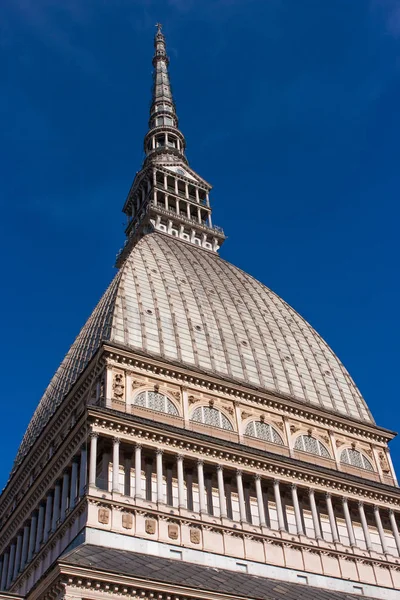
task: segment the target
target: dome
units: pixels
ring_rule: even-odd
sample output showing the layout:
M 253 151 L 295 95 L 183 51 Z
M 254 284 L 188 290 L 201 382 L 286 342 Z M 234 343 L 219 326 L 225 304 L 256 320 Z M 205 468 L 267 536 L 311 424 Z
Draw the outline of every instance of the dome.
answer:
M 317 332 L 282 299 L 251 276 L 211 252 L 157 232 L 144 236 L 134 247 L 75 341 L 50 383 L 32 418 L 19 450 L 16 462 L 21 460 L 103 340 L 108 341 L 217 376 L 289 397 L 309 405 L 372 424 L 372 417 L 363 398 L 343 365 Z

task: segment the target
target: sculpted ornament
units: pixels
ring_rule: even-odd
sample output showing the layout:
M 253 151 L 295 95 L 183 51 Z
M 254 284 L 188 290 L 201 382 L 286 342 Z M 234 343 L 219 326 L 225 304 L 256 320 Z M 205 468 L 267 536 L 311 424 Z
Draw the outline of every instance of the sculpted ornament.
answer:
M 168 535 L 170 539 L 177 540 L 179 531 L 178 526 L 177 524 L 168 524 Z
M 98 519 L 99 523 L 104 524 L 108 524 L 109 522 L 109 515 L 110 511 L 108 509 L 104 508 L 99 508 L 98 511 Z
M 124 375 L 120 373 L 116 373 L 114 376 L 113 387 L 113 393 L 115 398 L 119 400 L 122 400 L 124 395 Z
M 388 464 L 385 456 L 383 452 L 380 452 L 379 455 L 379 461 L 382 472 L 386 474 L 390 473 L 389 465 Z
M 132 529 L 133 523 L 133 518 L 132 514 L 128 513 L 123 513 L 122 516 L 122 526 L 126 529 Z
M 191 528 L 190 531 L 190 539 L 191 543 L 196 544 L 200 544 L 200 530 L 195 528 Z
M 145 522 L 145 530 L 147 534 L 151 534 L 151 535 L 155 534 L 156 530 L 156 521 L 152 519 L 146 519 Z

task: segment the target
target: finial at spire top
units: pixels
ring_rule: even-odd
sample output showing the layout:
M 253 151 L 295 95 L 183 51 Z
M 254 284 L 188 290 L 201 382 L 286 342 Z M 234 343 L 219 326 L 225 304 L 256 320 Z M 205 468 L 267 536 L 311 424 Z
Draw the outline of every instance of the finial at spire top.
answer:
M 162 24 L 158 22 L 155 25 L 156 28 L 157 26 L 157 33 L 162 33 Z

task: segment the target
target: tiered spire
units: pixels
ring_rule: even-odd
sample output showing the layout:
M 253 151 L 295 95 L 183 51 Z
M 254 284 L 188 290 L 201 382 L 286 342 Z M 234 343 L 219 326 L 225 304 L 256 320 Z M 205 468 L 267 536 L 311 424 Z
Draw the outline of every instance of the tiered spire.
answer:
M 179 128 L 175 105 L 172 95 L 168 71 L 169 60 L 166 50 L 165 38 L 160 24 L 157 24 L 157 31 L 154 38 L 153 75 L 152 101 L 150 111 L 149 130 L 144 139 L 145 158 L 142 169 L 136 176 L 123 209 L 128 219 L 128 225 L 126 229 L 127 240 L 117 259 L 117 266 L 121 265 L 128 255 L 131 248 L 141 236 L 155 230 L 181 239 L 209 250 L 217 251 L 226 237 L 221 228 L 212 225 L 209 197 L 211 186 L 189 167 L 185 153 L 186 141 Z
M 144 149 L 147 157 L 157 158 L 159 160 L 166 156 L 170 159 L 171 155 L 187 163 L 184 153 L 186 144 L 185 139 L 178 127 L 178 120 L 172 94 L 168 71 L 169 59 L 167 55 L 166 48 L 165 37 L 162 32 L 162 26 L 158 22 L 154 42 L 155 51 L 152 62 L 154 67 L 153 78 L 152 101 L 150 110 L 149 131 L 146 136 L 144 142 Z

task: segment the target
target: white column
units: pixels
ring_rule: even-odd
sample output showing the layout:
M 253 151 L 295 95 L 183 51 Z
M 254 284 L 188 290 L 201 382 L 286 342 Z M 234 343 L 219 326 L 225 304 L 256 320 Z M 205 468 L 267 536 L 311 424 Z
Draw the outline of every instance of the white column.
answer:
M 35 512 L 32 516 L 31 520 L 30 533 L 29 545 L 28 554 L 28 562 L 31 560 L 34 552 L 35 546 L 36 537 L 37 525 L 37 515 Z
M 71 511 L 74 506 L 75 506 L 76 500 L 78 494 L 77 490 L 78 478 L 78 463 L 76 458 L 74 458 L 72 463 L 71 474 L 70 494 L 70 498 L 69 505 Z
M 299 535 L 304 535 L 303 523 L 302 523 L 300 507 L 298 497 L 297 489 L 297 485 L 292 483 L 291 487 L 292 493 L 292 499 L 294 510 L 296 523 L 297 533 Z
M 356 542 L 353 529 L 352 522 L 349 509 L 348 504 L 347 498 L 343 497 L 342 500 L 343 504 L 343 508 L 345 519 L 346 525 L 351 547 L 355 547 L 356 546 Z
M 393 534 L 395 539 L 396 545 L 399 555 L 400 557 L 400 538 L 397 524 L 394 512 L 391 508 L 389 511 L 389 517 L 392 529 Z
M 261 526 L 266 526 L 266 521 L 264 505 L 262 492 L 261 477 L 259 474 L 255 474 L 255 485 L 257 501 L 259 521 Z
M 13 577 L 13 573 L 15 560 L 15 556 L 16 546 L 14 542 L 11 546 L 10 552 L 8 569 L 7 580 L 7 589 L 10 585 Z
M 67 471 L 65 471 L 63 475 L 62 493 L 61 502 L 61 507 L 60 518 L 63 522 L 66 516 L 66 515 L 68 499 L 69 483 L 69 475 Z
M 60 517 L 60 504 L 61 490 L 61 486 L 60 482 L 57 482 L 55 486 L 53 507 L 52 522 L 51 528 L 53 532 L 55 531 L 57 527 L 57 523 Z
M 372 544 L 366 517 L 364 509 L 364 503 L 361 501 L 359 501 L 358 504 L 360 519 L 362 527 L 367 550 L 371 551 L 372 549 Z
M 246 522 L 247 521 L 244 495 L 243 483 L 242 478 L 242 471 L 237 469 L 236 474 L 236 478 L 238 493 L 239 507 L 240 519 L 242 523 Z
M 112 479 L 112 491 L 120 493 L 119 482 L 119 470 L 120 462 L 119 457 L 120 443 L 120 439 L 114 436 L 113 441 L 113 456 Z
M 338 543 L 340 542 L 340 538 L 339 538 L 335 515 L 334 512 L 331 495 L 330 493 L 326 493 L 326 501 L 327 507 L 330 526 L 333 542 Z
M 16 551 L 13 574 L 13 579 L 15 579 L 19 572 L 20 568 L 21 559 L 22 543 L 22 536 L 20 533 L 17 538 Z
M 374 507 L 374 511 L 375 519 L 381 543 L 382 549 L 384 554 L 389 554 L 385 535 L 381 520 L 380 511 L 379 512 L 379 507 L 375 505 Z
M 43 537 L 44 518 L 45 510 L 44 506 L 42 503 L 39 507 L 38 520 L 36 537 L 35 550 L 36 554 L 39 551 Z
M 278 519 L 278 526 L 280 531 L 285 531 L 285 526 L 282 505 L 280 491 L 279 480 L 275 479 L 273 483 L 274 490 L 274 494 L 276 506 L 277 515 Z
M 51 530 L 52 503 L 53 500 L 51 492 L 47 496 L 46 500 L 46 504 L 45 519 L 44 525 L 43 542 L 45 542 L 48 540 Z
M 28 549 L 29 531 L 29 527 L 30 526 L 26 525 L 24 526 L 23 537 L 22 547 L 21 562 L 21 570 L 23 570 L 26 564 L 27 558 Z
M 7 578 L 7 574 L 9 562 L 9 551 L 4 554 L 3 562 L 3 566 L 1 580 L 0 586 L 2 590 L 5 590 L 6 586 Z
M 179 508 L 186 508 L 185 504 L 184 483 L 184 478 L 183 459 L 183 455 L 178 454 L 177 457 L 177 466 L 178 488 L 178 504 Z
M 156 454 L 156 467 L 157 489 L 157 503 L 165 503 L 164 493 L 163 478 L 163 449 L 157 449 Z
M 89 477 L 89 487 L 96 487 L 96 477 L 97 455 L 97 447 L 98 433 L 93 431 L 90 435 L 90 454 Z
M 318 516 L 318 512 L 315 499 L 315 493 L 314 491 L 311 487 L 309 490 L 309 497 L 313 523 L 315 538 L 318 540 L 322 539 L 322 535 Z
M 218 488 L 220 508 L 220 517 L 225 518 L 227 517 L 227 510 L 225 492 L 223 469 L 222 465 L 218 464 L 217 467 L 217 472 Z
M 141 467 L 141 448 L 142 448 L 140 444 L 136 444 L 135 449 L 135 499 L 138 499 L 142 498 L 142 488 Z
M 80 460 L 79 483 L 79 498 L 83 497 L 85 493 L 86 484 L 87 462 L 87 452 L 86 447 L 82 447 L 80 455 Z
M 197 462 L 198 485 L 199 497 L 199 502 L 200 514 L 207 514 L 205 499 L 205 490 L 204 479 L 203 460 L 199 459 Z

